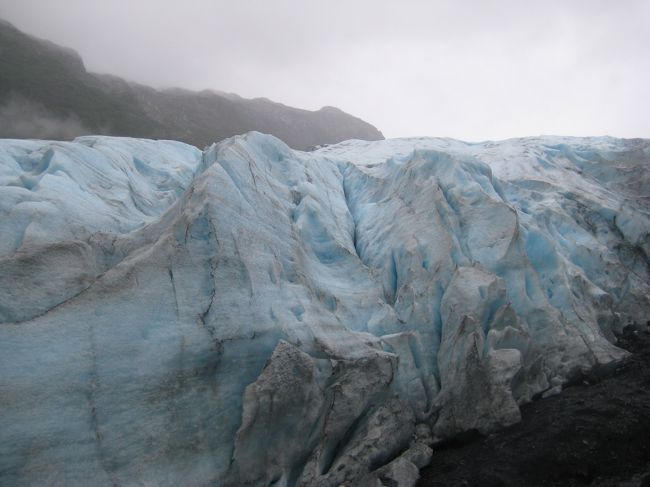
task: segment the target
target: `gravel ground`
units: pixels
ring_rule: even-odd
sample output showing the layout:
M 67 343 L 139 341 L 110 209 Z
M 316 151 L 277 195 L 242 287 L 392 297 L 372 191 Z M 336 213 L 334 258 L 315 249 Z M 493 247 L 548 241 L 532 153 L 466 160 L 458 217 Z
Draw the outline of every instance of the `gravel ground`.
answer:
M 637 486 L 650 487 L 650 325 L 638 330 L 627 328 L 617 344 L 633 354 L 604 376 L 585 376 L 558 395 L 530 403 L 522 408 L 522 422 L 486 437 L 476 435 L 463 438 L 434 449 L 432 463 L 422 471 L 418 487 L 480 486 L 485 487 L 508 486 Z

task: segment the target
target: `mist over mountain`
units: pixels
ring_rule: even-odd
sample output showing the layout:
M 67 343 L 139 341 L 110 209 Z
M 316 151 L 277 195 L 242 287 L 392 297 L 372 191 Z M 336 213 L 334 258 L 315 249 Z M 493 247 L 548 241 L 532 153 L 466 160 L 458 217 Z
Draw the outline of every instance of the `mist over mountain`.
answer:
M 644 135 L 649 63 L 639 47 L 650 43 L 650 9 L 633 0 L 618 8 L 602 2 L 480 5 L 476 2 L 348 2 L 344 12 L 331 3 L 290 0 L 238 2 L 151 0 L 105 2 L 0 0 L 0 13 L 27 31 L 80 49 L 81 53 L 29 35 L 0 19 L 0 486 L 387 487 L 505 487 L 650 486 L 650 153 L 650 138 L 619 138 L 595 134 Z M 316 108 L 330 102 L 379 122 L 389 139 L 371 125 L 332 106 L 309 112 L 261 98 L 249 99 L 205 85 Z
M 200 147 L 234 135 L 254 130 L 274 135 L 298 150 L 349 139 L 380 140 L 384 137 L 375 127 L 334 107 L 324 107 L 315 112 L 291 107 L 263 98 L 248 99 L 212 90 L 197 92 L 177 88 L 160 90 L 109 75 L 87 72 L 80 56 L 74 51 L 23 33 L 8 22 L 0 20 L 0 136 L 7 138 L 71 139 L 79 135 L 97 134 L 178 140 Z

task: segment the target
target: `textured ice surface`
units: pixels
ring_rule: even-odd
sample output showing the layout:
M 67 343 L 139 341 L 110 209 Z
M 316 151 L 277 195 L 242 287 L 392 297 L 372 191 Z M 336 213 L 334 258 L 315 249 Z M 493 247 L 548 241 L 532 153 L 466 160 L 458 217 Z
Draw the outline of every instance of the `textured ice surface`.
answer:
M 649 308 L 650 145 L 649 141 L 544 137 L 474 144 L 445 139 L 408 139 L 374 142 L 350 141 L 311 153 L 295 152 L 273 137 L 252 133 L 216 144 L 203 153 L 186 144 L 86 136 L 71 143 L 0 140 L 0 422 L 0 483 L 8 485 L 412 485 L 431 454 L 430 442 L 472 429 L 487 432 L 519 420 L 519 405 L 540 394 L 552 394 L 580 372 L 621 359 L 613 333 L 629 322 L 646 322 Z

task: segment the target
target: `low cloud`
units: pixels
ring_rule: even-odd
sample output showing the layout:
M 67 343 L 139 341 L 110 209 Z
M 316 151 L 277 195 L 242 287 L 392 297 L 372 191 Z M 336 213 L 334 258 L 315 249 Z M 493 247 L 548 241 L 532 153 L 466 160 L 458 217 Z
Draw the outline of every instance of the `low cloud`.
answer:
M 38 139 L 71 140 L 78 136 L 91 133 L 75 116 L 60 117 L 52 113 L 39 104 L 18 96 L 10 96 L 0 107 L 0 138 L 17 138 L 24 139 L 29 138 Z
M 424 135 L 448 136 L 471 140 L 494 139 L 538 134 L 650 136 L 650 87 L 650 0 L 550 0 L 543 2 L 512 0 L 409 0 L 402 2 L 367 0 L 251 0 L 241 1 L 209 0 L 112 0 L 108 2 L 81 0 L 0 0 L 0 15 L 25 32 L 76 49 L 90 72 L 107 73 L 157 87 L 178 87 L 198 90 L 215 89 L 250 97 L 266 97 L 295 107 L 313 109 L 330 104 L 376 125 L 388 137 Z

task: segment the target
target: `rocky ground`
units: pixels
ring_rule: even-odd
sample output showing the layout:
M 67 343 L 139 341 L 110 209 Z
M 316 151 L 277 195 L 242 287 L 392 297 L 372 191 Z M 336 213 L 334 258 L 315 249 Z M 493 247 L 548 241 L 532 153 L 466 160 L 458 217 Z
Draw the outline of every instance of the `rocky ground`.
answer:
M 530 403 L 522 408 L 523 422 L 486 437 L 467 437 L 435 449 L 431 464 L 421 472 L 419 487 L 449 486 L 599 486 L 650 486 L 650 325 L 639 330 L 628 328 L 619 339 L 618 346 L 632 352 L 631 356 L 604 377 L 584 377 L 558 395 Z

